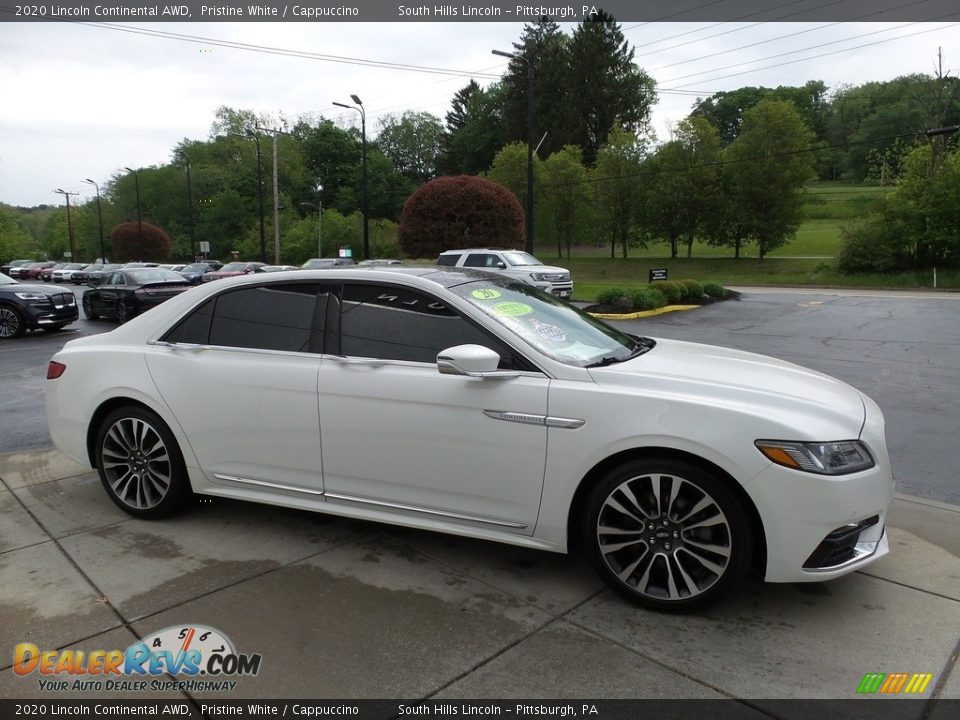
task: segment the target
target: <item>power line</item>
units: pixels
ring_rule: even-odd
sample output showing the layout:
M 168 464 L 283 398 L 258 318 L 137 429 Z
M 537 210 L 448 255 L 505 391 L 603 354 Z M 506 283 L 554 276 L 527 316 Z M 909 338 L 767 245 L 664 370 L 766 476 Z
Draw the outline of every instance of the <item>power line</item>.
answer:
M 960 23 L 953 23 L 895 37 L 862 44 L 847 48 L 775 64 L 706 79 L 704 82 L 710 82 L 766 70 L 815 59 L 844 53 L 863 48 L 947 29 Z M 666 83 L 672 83 L 678 80 L 699 75 L 706 74 L 712 71 L 705 71 L 664 81 Z M 734 65 L 728 67 L 735 67 L 754 62 L 759 62 L 779 56 L 769 56 L 771 57 Z M 684 88 L 695 83 L 682 84 L 668 89 L 675 90 Z M 960 15 L 959 11 L 943 17 L 949 17 Z M 852 38 L 848 38 L 839 42 L 847 41 Z M 794 53 L 784 53 L 780 55 Z
M 736 52 L 753 47 L 825 29 L 831 27 L 865 19 L 886 12 L 884 11 L 876 11 L 842 21 L 833 22 L 758 41 L 737 47 L 711 53 L 697 57 L 660 66 L 660 70 L 690 63 Z M 915 1 L 892 9 L 899 9 L 925 3 L 929 0 L 913 0 Z M 856 35 L 843 39 L 823 44 L 826 45 L 866 36 L 875 33 L 867 33 L 863 35 Z M 785 53 L 780 53 L 783 55 L 801 52 L 824 45 L 816 45 Z M 906 23 L 898 27 L 904 27 L 917 23 Z M 895 28 L 889 28 L 878 32 L 885 32 Z

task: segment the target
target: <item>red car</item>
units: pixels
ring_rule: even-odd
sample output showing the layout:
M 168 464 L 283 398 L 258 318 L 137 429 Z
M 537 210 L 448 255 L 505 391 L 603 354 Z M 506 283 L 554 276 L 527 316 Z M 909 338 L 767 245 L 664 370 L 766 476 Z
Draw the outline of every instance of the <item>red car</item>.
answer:
M 37 262 L 21 269 L 18 279 L 23 280 L 39 280 L 41 272 L 47 268 L 51 268 L 58 263 L 51 261 L 44 261 L 42 262 Z
M 209 272 L 201 276 L 203 283 L 219 279 L 255 273 L 262 272 L 266 264 L 261 262 L 244 262 L 239 261 L 229 263 L 216 271 Z

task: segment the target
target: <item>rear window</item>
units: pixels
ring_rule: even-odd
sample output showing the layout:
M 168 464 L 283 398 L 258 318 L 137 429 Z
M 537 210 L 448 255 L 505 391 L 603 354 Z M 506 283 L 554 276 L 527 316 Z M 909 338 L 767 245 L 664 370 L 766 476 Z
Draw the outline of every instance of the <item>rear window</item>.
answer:
M 446 254 L 440 255 L 438 259 L 437 264 L 441 266 L 455 266 L 461 256 L 461 254 L 452 253 L 454 254 Z

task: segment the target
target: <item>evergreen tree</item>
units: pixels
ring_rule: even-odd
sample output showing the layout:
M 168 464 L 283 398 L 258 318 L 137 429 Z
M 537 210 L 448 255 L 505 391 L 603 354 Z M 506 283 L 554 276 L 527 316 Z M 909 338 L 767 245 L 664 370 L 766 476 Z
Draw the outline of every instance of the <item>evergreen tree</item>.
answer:
M 598 151 L 606 142 L 611 129 L 617 125 L 635 134 L 645 131 L 649 123 L 650 110 L 656 99 L 654 80 L 633 62 L 633 50 L 626 41 L 618 23 L 607 13 L 601 11 L 576 27 L 570 42 L 570 71 L 567 76 L 565 100 L 576 124 L 575 143 L 583 149 L 585 162 L 590 166 L 596 162 Z

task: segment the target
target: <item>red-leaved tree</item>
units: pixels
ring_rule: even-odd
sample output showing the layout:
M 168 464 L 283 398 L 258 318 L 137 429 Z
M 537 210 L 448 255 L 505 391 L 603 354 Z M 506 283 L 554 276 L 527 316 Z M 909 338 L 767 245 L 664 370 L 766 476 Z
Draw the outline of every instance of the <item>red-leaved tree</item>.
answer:
M 523 245 L 524 214 L 519 202 L 511 192 L 497 183 L 478 177 L 462 175 L 451 177 L 441 177 L 424 184 L 409 197 L 402 210 L 398 231 L 400 246 L 406 256 L 416 258 L 435 257 L 445 250 L 466 247 L 518 247 Z
M 144 261 L 153 262 L 163 262 L 169 258 L 171 249 L 171 241 L 168 235 L 159 227 L 146 223 L 142 223 L 142 238 L 139 224 L 135 222 L 127 222 L 116 226 L 112 232 L 111 237 L 114 262 Z

